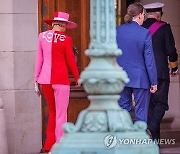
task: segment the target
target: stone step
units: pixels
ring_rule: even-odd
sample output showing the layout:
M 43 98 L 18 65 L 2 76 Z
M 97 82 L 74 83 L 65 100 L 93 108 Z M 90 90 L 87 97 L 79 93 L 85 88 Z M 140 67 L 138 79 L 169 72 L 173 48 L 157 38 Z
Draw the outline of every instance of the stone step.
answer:
M 180 144 L 179 147 L 165 148 L 161 148 L 160 150 L 160 154 L 180 154 Z
M 170 142 L 173 144 L 161 144 L 160 147 L 160 154 L 180 154 L 180 130 L 178 129 L 161 129 L 161 139 L 167 139 L 171 140 L 171 139 L 175 140 L 175 145 L 174 142 Z
M 171 125 L 174 120 L 174 117 L 163 117 L 163 118 L 161 122 L 161 129 L 167 129 L 171 128 Z
M 180 143 L 180 129 L 175 129 L 169 128 L 171 129 L 161 129 L 161 138 L 164 139 L 175 139 L 176 144 L 177 143 Z

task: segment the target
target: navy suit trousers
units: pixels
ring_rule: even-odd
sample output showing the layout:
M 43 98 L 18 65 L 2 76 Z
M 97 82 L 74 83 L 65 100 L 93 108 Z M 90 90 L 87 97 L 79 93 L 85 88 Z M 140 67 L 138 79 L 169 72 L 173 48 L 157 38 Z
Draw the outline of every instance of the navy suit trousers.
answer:
M 147 123 L 148 112 L 150 96 L 150 90 L 148 89 L 137 88 L 125 87 L 123 91 L 120 94 L 120 98 L 118 102 L 120 106 L 124 109 L 128 110 L 130 112 L 132 108 L 132 94 L 134 94 L 135 106 L 135 117 L 136 121 L 143 121 Z

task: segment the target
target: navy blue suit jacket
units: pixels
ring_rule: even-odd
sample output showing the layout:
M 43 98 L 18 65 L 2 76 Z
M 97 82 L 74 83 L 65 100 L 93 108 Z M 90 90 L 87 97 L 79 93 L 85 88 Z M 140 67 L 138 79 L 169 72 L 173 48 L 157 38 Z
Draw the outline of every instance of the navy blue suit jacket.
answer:
M 126 87 L 138 88 L 149 89 L 151 84 L 152 85 L 157 85 L 157 73 L 154 56 L 152 46 L 152 40 L 150 32 L 146 29 L 141 26 L 139 26 L 137 22 L 133 21 L 129 23 L 127 23 L 117 27 L 117 41 L 118 47 L 123 51 L 122 55 L 118 56 L 117 59 L 118 64 L 126 71 L 130 80 L 130 82 L 126 84 Z

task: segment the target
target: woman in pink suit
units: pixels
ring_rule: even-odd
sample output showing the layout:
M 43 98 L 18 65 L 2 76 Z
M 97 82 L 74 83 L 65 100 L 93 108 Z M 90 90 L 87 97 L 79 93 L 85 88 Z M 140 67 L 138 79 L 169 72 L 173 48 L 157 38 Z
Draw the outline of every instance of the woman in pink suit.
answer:
M 44 146 L 44 151 L 50 151 L 53 144 L 58 141 L 62 137 L 63 133 L 62 125 L 67 121 L 67 109 L 69 101 L 70 85 L 70 81 L 68 77 L 68 66 L 71 71 L 78 85 L 79 74 L 74 55 L 73 50 L 72 40 L 70 36 L 66 35 L 65 32 L 66 28 L 71 29 L 76 27 L 77 25 L 76 23 L 69 21 L 69 14 L 62 12 L 54 12 L 54 19 L 45 20 L 45 22 L 53 27 L 52 30 L 45 31 L 39 34 L 36 62 L 35 77 L 35 81 L 42 86 L 42 90 L 45 96 L 46 100 L 48 104 L 49 112 L 48 123 L 46 133 L 46 140 Z

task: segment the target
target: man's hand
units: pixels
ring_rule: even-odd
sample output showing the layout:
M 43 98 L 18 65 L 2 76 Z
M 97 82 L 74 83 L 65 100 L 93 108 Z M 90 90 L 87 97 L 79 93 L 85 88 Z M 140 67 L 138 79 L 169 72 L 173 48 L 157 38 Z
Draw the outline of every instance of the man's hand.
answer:
M 155 93 L 157 90 L 157 85 L 152 85 L 154 86 L 151 85 L 150 91 L 151 93 Z
M 178 67 L 174 67 L 176 68 L 172 68 L 171 71 L 171 77 L 176 77 L 178 74 Z

